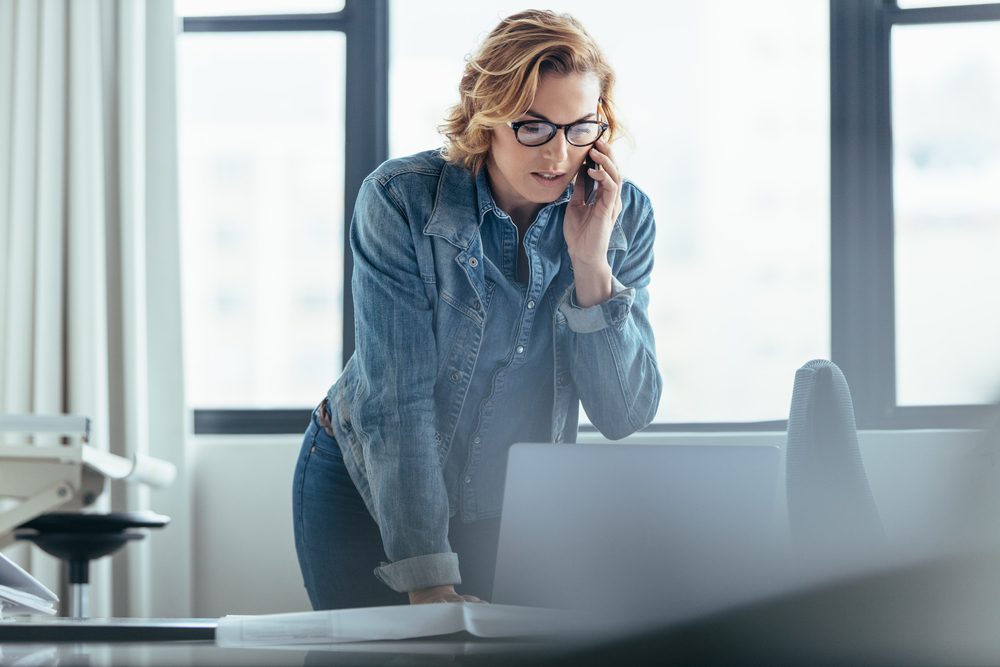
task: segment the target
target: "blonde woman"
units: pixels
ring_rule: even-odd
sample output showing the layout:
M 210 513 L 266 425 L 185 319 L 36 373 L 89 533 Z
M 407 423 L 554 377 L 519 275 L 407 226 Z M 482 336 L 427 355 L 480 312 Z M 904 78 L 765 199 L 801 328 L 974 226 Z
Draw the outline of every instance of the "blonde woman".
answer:
M 655 228 L 649 199 L 633 184 L 623 180 L 609 143 L 619 130 L 614 103 L 614 74 L 593 39 L 574 18 L 545 11 L 525 11 L 502 20 L 468 62 L 459 87 L 460 98 L 443 125 L 446 147 L 383 163 L 361 185 L 351 229 L 357 347 L 342 374 L 312 415 L 296 468 L 293 499 L 296 546 L 307 592 L 315 609 L 490 599 L 507 450 L 518 441 L 575 442 L 580 404 L 603 435 L 616 440 L 648 425 L 656 411 L 662 389 L 647 310 Z M 586 176 L 597 186 L 589 204 L 584 196 Z

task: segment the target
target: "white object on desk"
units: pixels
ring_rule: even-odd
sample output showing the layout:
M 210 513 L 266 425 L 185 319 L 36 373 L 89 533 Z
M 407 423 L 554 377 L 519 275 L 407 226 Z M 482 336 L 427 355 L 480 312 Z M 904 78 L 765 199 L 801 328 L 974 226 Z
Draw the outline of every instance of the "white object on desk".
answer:
M 90 420 L 86 417 L 66 415 L 0 415 L 0 432 L 31 435 L 45 434 L 64 436 L 67 440 L 66 444 L 46 445 L 0 445 L 0 496 L 21 499 L 18 505 L 0 513 L 0 547 L 16 527 L 37 516 L 61 507 L 76 508 L 92 504 L 103 490 L 108 478 L 160 487 L 169 486 L 176 474 L 176 467 L 169 462 L 139 454 L 129 459 L 87 445 L 90 433 Z
M 230 647 L 247 646 L 327 644 L 345 642 L 407 639 L 445 635 L 464 631 L 482 638 L 564 636 L 587 632 L 599 620 L 588 615 L 560 610 L 480 603 L 435 603 L 249 616 L 226 616 L 219 620 L 216 635 L 217 645 Z
M 55 614 L 58 597 L 50 590 L 12 561 L 0 552 L 0 617 L 11 614 L 32 613 Z

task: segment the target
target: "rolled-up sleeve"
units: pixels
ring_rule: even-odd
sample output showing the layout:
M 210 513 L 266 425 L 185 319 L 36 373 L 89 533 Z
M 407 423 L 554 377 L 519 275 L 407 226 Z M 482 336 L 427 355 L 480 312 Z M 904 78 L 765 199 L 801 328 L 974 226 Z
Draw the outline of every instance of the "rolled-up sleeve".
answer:
M 566 318 L 569 328 L 576 333 L 593 333 L 610 326 L 620 328 L 629 314 L 635 298 L 636 291 L 623 285 L 618 279 L 612 277 L 612 295 L 607 301 L 588 307 L 581 307 L 576 304 L 575 295 L 575 290 L 569 290 L 559 309 Z
M 439 553 L 407 558 L 391 563 L 384 563 L 374 571 L 376 576 L 393 590 L 405 592 L 436 586 L 461 583 L 457 553 Z

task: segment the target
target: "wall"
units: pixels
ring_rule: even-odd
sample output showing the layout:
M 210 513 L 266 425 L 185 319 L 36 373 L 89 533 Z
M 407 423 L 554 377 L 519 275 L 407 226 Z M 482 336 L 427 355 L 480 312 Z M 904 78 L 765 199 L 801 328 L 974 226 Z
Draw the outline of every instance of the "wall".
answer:
M 298 436 L 246 438 L 197 438 L 194 443 L 194 616 L 213 617 L 233 613 L 274 613 L 310 609 L 295 559 L 291 523 L 291 479 L 300 440 Z M 979 432 L 928 430 L 861 432 L 862 454 L 886 532 L 895 538 L 905 538 L 931 526 L 950 526 L 961 512 L 958 504 L 977 465 L 971 454 L 980 441 Z M 783 446 L 784 433 L 672 434 L 644 433 L 627 440 L 646 443 L 769 444 Z
M 310 609 L 295 558 L 291 518 L 292 476 L 301 436 L 266 437 L 255 438 L 198 438 L 194 447 L 194 515 L 193 532 L 194 572 L 193 617 L 215 617 L 231 614 L 277 613 Z

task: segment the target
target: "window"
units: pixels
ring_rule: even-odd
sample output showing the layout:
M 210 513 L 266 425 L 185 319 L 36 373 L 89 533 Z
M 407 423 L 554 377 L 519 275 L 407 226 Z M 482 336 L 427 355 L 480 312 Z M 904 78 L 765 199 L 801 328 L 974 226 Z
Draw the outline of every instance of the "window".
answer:
M 994 258 L 1000 250 L 1000 207 L 996 195 L 1000 146 L 996 127 L 998 60 L 995 45 L 1000 37 L 1000 3 L 954 6 L 942 1 L 931 7 L 889 1 L 872 3 L 832 2 L 831 42 L 833 58 L 832 260 L 833 278 L 833 354 L 851 383 L 859 425 L 871 428 L 977 426 L 988 416 L 1000 390 L 1000 351 L 994 346 L 1000 323 L 992 287 L 998 278 Z
M 342 328 L 344 193 L 344 34 L 332 32 L 298 33 L 186 33 L 178 44 L 180 155 L 184 264 L 186 378 L 190 403 L 200 407 L 243 408 L 298 407 L 316 402 L 339 372 L 341 362 Z
M 999 316 L 991 293 L 1000 238 L 997 137 L 1000 3 L 921 1 L 772 0 L 767 3 L 627 3 L 628 11 L 612 11 L 596 0 L 554 0 L 544 6 L 578 16 L 606 50 L 619 75 L 619 103 L 634 140 L 615 144 L 621 167 L 649 194 L 657 214 L 658 236 L 651 308 L 666 385 L 659 428 L 691 428 L 694 424 L 784 419 L 795 368 L 812 357 L 831 357 L 848 375 L 860 427 L 971 426 L 984 414 L 1000 383 Z M 351 260 L 343 239 L 359 183 L 381 160 L 441 145 L 436 129 L 455 96 L 465 57 L 501 17 L 524 8 L 516 3 L 408 2 L 366 0 L 335 0 L 257 0 L 223 9 L 227 0 L 177 0 L 185 19 L 180 55 L 187 348 L 191 400 L 198 432 L 295 432 L 353 348 Z M 262 202 L 269 198 L 294 199 L 296 209 L 277 225 Z M 225 107 L 239 108 L 244 120 L 213 126 L 212 116 Z M 273 122 L 279 108 L 293 114 L 267 131 L 249 123 Z M 284 159 L 298 163 L 278 175 L 265 174 Z M 266 52 L 272 63 L 249 65 Z M 232 373 L 213 386 L 212 373 Z M 312 113 L 312 121 L 287 120 Z
M 1000 310 L 996 290 L 1000 279 L 1000 105 L 1000 22 L 896 26 L 892 33 L 895 247 L 897 400 L 900 405 L 984 404 L 1000 397 Z
M 651 307 L 665 389 L 658 423 L 776 420 L 786 418 L 795 369 L 809 359 L 829 356 L 829 104 L 828 3 L 824 0 L 785 0 L 768 3 L 634 3 L 632 11 L 609 11 L 606 1 L 547 2 L 544 7 L 573 14 L 591 31 L 616 68 L 619 107 L 634 141 L 615 142 L 616 155 L 624 170 L 651 198 L 657 217 L 656 267 L 650 289 Z M 399 156 L 441 145 L 436 129 L 454 101 L 465 58 L 500 18 L 525 8 L 517 2 L 470 3 L 459 0 L 441 0 L 431 3 L 398 2 L 392 5 L 390 155 Z M 448 35 L 448 39 L 425 39 L 428 34 Z
M 899 8 L 905 9 L 929 7 L 938 7 L 962 5 L 991 4 L 994 0 L 897 0 L 897 4 Z
M 179 118 L 186 384 L 196 433 L 300 432 L 313 406 L 340 372 L 345 354 L 353 348 L 352 303 L 346 285 L 352 266 L 345 248 L 346 227 L 361 180 L 385 158 L 385 0 L 209 1 L 180 0 L 184 30 L 178 41 Z
M 181 16 L 228 16 L 251 15 L 303 14 L 314 14 L 326 12 L 341 12 L 344 8 L 344 0 L 175 0 L 175 12 Z

